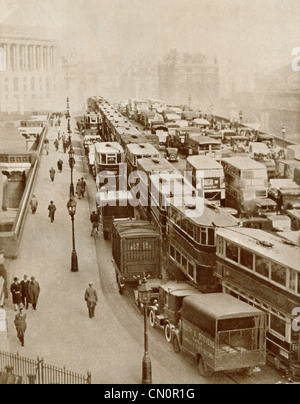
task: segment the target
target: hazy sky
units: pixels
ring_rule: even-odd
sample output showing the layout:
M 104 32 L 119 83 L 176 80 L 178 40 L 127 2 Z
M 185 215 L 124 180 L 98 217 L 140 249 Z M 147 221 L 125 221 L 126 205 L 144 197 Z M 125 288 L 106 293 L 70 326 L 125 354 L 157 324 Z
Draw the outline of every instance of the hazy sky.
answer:
M 16 8 L 24 21 L 24 15 L 30 15 L 30 24 L 44 25 L 67 41 L 69 48 L 75 47 L 83 57 L 104 63 L 109 68 L 111 62 L 123 65 L 141 57 L 157 60 L 172 48 L 176 48 L 180 51 L 198 51 L 213 56 L 245 62 L 250 67 L 258 64 L 268 69 L 292 62 L 292 49 L 300 46 L 300 0 L 0 0 L 0 21 Z

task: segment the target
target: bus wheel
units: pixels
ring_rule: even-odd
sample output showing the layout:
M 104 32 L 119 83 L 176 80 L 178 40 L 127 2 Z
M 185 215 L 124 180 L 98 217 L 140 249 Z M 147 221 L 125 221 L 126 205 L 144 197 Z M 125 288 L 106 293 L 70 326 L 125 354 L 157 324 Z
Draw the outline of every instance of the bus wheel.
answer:
M 149 315 L 149 319 L 151 327 L 154 328 L 156 327 L 156 315 L 154 311 L 155 310 L 151 310 Z
M 164 329 L 165 337 L 168 343 L 171 343 L 172 339 L 172 333 L 171 326 L 169 322 L 166 322 Z
M 179 353 L 181 349 L 180 350 L 180 346 L 178 338 L 176 335 L 174 335 L 173 340 L 173 348 L 175 353 Z
M 202 357 L 200 357 L 198 363 L 198 370 L 200 375 L 205 378 L 210 378 L 212 376 L 213 372 L 212 370 L 208 369 L 208 367 L 206 366 Z

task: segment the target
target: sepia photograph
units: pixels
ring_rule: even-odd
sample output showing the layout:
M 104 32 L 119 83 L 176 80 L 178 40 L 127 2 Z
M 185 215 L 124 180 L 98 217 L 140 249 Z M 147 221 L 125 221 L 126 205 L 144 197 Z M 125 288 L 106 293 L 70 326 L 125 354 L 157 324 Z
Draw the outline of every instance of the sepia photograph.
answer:
M 100 385 L 100 398 L 136 401 L 143 399 L 198 399 L 202 385 L 300 385 L 300 0 L 0 0 L 0 385 Z

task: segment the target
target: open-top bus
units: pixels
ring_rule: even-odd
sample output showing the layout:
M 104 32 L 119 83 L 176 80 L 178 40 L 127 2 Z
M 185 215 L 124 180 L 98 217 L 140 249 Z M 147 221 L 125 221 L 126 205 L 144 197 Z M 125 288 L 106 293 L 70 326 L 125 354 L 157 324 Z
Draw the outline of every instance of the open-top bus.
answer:
M 295 329 L 296 319 L 293 313 L 295 309 L 300 306 L 300 271 L 299 264 L 300 248 L 287 239 L 261 230 L 246 228 L 233 229 L 217 229 L 217 267 L 216 274 L 222 285 L 223 292 L 230 294 L 262 310 L 267 313 L 267 348 L 270 360 L 275 364 L 278 369 L 283 368 L 296 377 L 300 378 L 300 333 Z

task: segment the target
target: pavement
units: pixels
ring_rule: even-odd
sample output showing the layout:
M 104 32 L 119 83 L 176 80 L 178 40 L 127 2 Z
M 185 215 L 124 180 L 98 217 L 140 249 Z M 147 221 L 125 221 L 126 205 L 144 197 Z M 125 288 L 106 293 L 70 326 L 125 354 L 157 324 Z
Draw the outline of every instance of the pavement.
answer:
M 48 135 L 50 143 L 50 154 L 42 156 L 41 163 L 34 191 L 39 203 L 36 214 L 28 213 L 18 258 L 7 262 L 9 280 L 16 276 L 21 280 L 25 273 L 28 277 L 35 276 L 41 287 L 41 293 L 36 312 L 30 305 L 27 315 L 27 328 L 24 348 L 20 345 L 13 322 L 15 314 L 10 295 L 6 303 L 8 326 L 8 335 L 10 352 L 34 359 L 43 357 L 45 363 L 67 368 L 72 371 L 84 374 L 91 370 L 93 383 L 140 383 L 141 371 L 141 357 L 136 355 L 136 344 L 130 335 L 114 321 L 102 292 L 94 238 L 90 237 L 90 214 L 88 198 L 77 200 L 77 210 L 75 218 L 75 236 L 78 259 L 79 271 L 75 273 L 71 271 L 72 233 L 71 220 L 66 206 L 69 199 L 70 179 L 71 175 L 68 160 L 68 154 L 63 153 L 62 146 L 57 153 L 52 143 L 57 135 L 57 128 L 50 128 Z M 98 292 L 99 301 L 94 319 L 89 319 L 84 294 L 89 282 L 93 282 Z M 79 134 L 73 133 L 72 140 L 75 151 L 74 185 L 84 174 L 83 161 L 84 157 L 79 142 Z M 57 207 L 54 224 L 49 221 L 47 207 L 52 199 Z M 60 157 L 64 161 L 63 172 L 59 174 L 56 163 Z M 52 166 L 56 171 L 55 181 L 51 183 L 49 171 Z M 123 373 L 120 381 L 120 367 L 125 364 L 130 371 Z M 62 122 L 61 132 L 67 133 L 66 121 Z M 95 193 L 94 188 L 89 191 Z

